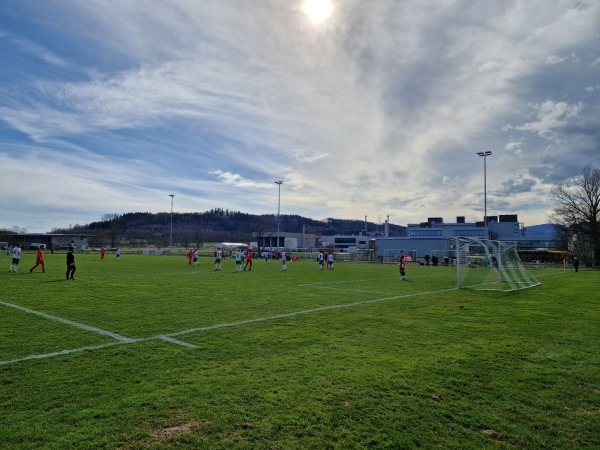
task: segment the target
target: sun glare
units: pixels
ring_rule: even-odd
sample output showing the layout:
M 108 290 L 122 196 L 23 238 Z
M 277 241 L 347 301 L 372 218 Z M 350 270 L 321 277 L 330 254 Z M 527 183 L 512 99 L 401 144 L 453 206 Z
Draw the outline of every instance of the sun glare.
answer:
M 322 22 L 329 18 L 333 12 L 333 6 L 330 0 L 305 0 L 303 4 L 302 11 L 312 22 L 317 24 Z

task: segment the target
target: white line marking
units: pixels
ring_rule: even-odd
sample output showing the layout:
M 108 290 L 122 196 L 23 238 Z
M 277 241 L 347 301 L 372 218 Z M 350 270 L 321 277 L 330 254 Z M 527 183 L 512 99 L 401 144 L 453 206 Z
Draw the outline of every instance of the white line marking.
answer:
M 80 323 L 54 316 L 17 305 L 0 301 L 0 304 L 5 306 L 14 308 L 49 319 L 55 321 L 66 324 L 89 331 L 97 333 L 108 336 L 120 341 L 125 342 L 135 342 L 135 340 L 108 331 L 93 327 L 88 326 Z
M 120 341 L 103 344 L 72 349 L 69 349 L 56 352 L 44 354 L 32 355 L 11 360 L 0 360 L 0 365 L 2 365 L 36 359 L 41 359 L 75 353 L 91 350 L 101 349 L 117 345 L 119 345 L 142 342 L 153 340 L 161 340 L 191 348 L 199 348 L 198 346 L 170 338 L 164 335 L 154 336 L 148 338 L 132 339 L 128 341 Z
M 333 290 L 349 292 L 361 293 L 376 294 L 389 295 L 393 295 L 393 293 L 367 290 L 354 289 L 350 288 L 339 288 L 327 286 L 321 286 L 316 285 L 312 286 L 308 286 L 316 289 L 322 289 Z
M 454 291 L 458 289 L 456 288 L 410 294 L 406 294 L 350 303 L 327 306 L 308 310 L 305 310 L 265 317 L 245 320 L 241 321 L 215 325 L 204 327 L 200 327 L 164 335 L 170 337 L 193 333 L 202 331 L 206 331 L 229 327 L 238 326 L 253 323 L 291 317 L 323 311 L 356 306 L 390 300 L 409 297 L 414 297 L 424 295 Z
M 45 354 L 32 355 L 16 359 L 10 360 L 0 361 L 0 365 L 19 362 L 29 360 L 36 359 L 40 359 L 52 357 L 90 350 L 100 349 L 116 345 L 121 345 L 131 343 L 123 341 L 119 341 L 110 343 L 98 345 L 66 350 Z
M 155 337 L 158 339 L 179 345 L 191 348 L 199 348 L 199 347 L 193 344 L 188 343 L 174 339 L 166 335 L 162 335 Z
M 146 338 L 132 339 L 123 337 L 117 342 L 66 350 L 45 354 L 33 355 L 11 360 L 0 361 L 0 365 L 14 363 L 28 360 L 39 359 L 104 348 L 117 345 L 140 342 L 159 339 L 168 342 L 192 348 L 198 348 L 196 345 L 173 339 L 173 337 L 197 332 L 214 330 L 227 327 L 231 327 L 272 320 L 297 316 L 322 311 L 357 306 L 402 298 L 454 291 L 458 288 L 447 289 L 411 294 L 406 294 L 369 300 L 344 304 L 340 304 L 265 317 L 246 320 L 235 322 L 195 328 L 174 333 L 158 335 Z M 0 301 L 0 304 L 36 314 L 64 323 L 80 327 L 92 331 L 101 332 L 113 336 L 117 335 L 70 321 L 38 312 L 16 305 Z

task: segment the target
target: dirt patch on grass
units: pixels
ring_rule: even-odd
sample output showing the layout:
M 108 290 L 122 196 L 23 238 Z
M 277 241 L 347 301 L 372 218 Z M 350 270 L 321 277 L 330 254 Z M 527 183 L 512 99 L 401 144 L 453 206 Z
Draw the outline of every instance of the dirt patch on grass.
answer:
M 207 421 L 190 421 L 188 422 L 175 422 L 168 426 L 162 427 L 156 427 L 152 429 L 147 437 L 137 442 L 124 445 L 118 448 L 118 450 L 123 450 L 131 448 L 141 449 L 146 448 L 154 448 L 161 445 L 167 444 L 180 437 L 198 432 L 203 427 L 210 423 Z
M 487 436 L 493 439 L 498 440 L 503 440 L 504 438 L 504 436 L 500 433 L 494 430 L 490 429 L 485 429 L 487 430 L 482 430 L 482 433 Z
M 188 433 L 190 433 L 199 428 L 201 424 L 198 422 L 191 422 L 187 423 L 179 424 L 174 424 L 170 426 L 163 428 L 156 429 L 152 431 L 150 437 L 156 439 L 162 440 L 163 439 L 168 440 L 173 437 Z

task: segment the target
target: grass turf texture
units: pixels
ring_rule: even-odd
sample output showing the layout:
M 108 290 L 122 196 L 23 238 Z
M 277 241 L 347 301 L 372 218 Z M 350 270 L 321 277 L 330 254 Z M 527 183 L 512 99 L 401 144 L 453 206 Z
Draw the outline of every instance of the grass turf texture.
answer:
M 64 280 L 65 254 L 46 255 L 47 273 L 29 272 L 34 256 L 25 254 L 18 274 L 2 271 L 0 303 L 0 448 L 123 448 L 456 448 L 597 448 L 600 395 L 599 355 L 600 329 L 598 271 L 566 272 L 555 270 L 534 272 L 543 286 L 507 294 L 452 289 L 457 274 L 451 268 L 407 266 L 408 283 L 400 280 L 396 265 L 337 263 L 335 270 L 319 270 L 316 262 L 288 262 L 288 272 L 280 272 L 281 262 L 256 260 L 252 272 L 235 273 L 235 261 L 224 259 L 222 272 L 213 271 L 212 258 L 200 259 L 200 268 L 190 268 L 185 257 L 125 255 L 120 260 L 77 254 L 76 281 Z M 131 341 L 120 341 L 97 330 L 113 333 Z M 16 305 L 49 316 L 42 316 L 9 306 Z

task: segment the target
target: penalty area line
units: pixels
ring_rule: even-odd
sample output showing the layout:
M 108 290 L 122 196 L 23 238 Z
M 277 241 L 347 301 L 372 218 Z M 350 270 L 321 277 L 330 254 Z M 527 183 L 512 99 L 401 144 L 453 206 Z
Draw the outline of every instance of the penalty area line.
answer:
M 374 303 L 404 298 L 414 297 L 432 294 L 448 292 L 457 290 L 457 288 L 446 289 L 410 294 L 404 294 L 368 300 L 360 301 L 344 304 L 340 304 L 299 311 L 252 319 L 203 327 L 194 328 L 161 336 L 172 337 L 204 331 L 216 330 L 223 328 L 239 326 L 248 324 L 268 321 L 308 314 L 324 311 L 359 306 Z M 162 338 L 159 335 L 154 338 Z
M 143 342 L 153 340 L 163 340 L 163 341 L 190 348 L 199 348 L 198 346 L 175 339 L 169 337 L 164 335 L 152 336 L 154 337 L 135 339 L 131 339 L 127 341 L 120 341 L 102 344 L 71 349 L 68 349 L 55 352 L 43 354 L 31 355 L 10 360 L 0 360 L 0 365 L 4 365 L 14 363 L 30 360 L 42 359 L 65 355 L 87 351 L 101 349 L 119 345 Z
M 108 343 L 94 346 L 90 346 L 73 349 L 64 350 L 56 352 L 44 354 L 32 355 L 15 359 L 9 360 L 0 361 L 0 365 L 2 365 L 30 360 L 47 358 L 70 354 L 89 350 L 93 350 L 105 348 L 117 345 L 121 345 L 130 343 L 132 342 L 121 341 L 116 342 Z
M 82 329 L 100 334 L 111 337 L 119 341 L 124 342 L 134 342 L 135 340 L 120 335 L 112 332 L 93 327 L 73 321 L 59 317 L 50 315 L 42 312 L 33 310 L 22 306 L 0 301 L 0 304 L 9 307 L 13 308 L 29 313 L 36 315 L 61 323 L 73 326 Z
M 172 338 L 167 335 L 158 335 L 160 336 L 153 337 L 153 338 L 162 340 L 168 342 L 187 347 L 192 348 L 199 348 L 199 347 L 193 344 L 188 343 Z
M 195 328 L 173 333 L 158 335 L 140 339 L 123 338 L 115 342 L 98 345 L 65 350 L 44 354 L 32 355 L 16 359 L 0 361 L 0 365 L 4 365 L 28 360 L 41 359 L 80 352 L 105 348 L 113 346 L 155 340 L 159 340 L 191 348 L 199 348 L 198 346 L 175 339 L 175 337 L 193 333 L 243 325 L 298 316 L 318 312 L 352 307 L 392 300 L 454 291 L 458 288 L 447 289 L 409 294 L 404 294 L 344 304 L 333 305 L 270 316 L 202 327 Z M 1 304 L 37 314 L 50 318 L 54 317 L 25 308 L 0 301 Z M 56 318 L 60 322 L 71 324 L 78 324 L 75 322 L 69 321 L 64 319 Z M 84 328 L 92 331 L 99 330 L 78 323 Z M 113 332 L 108 335 L 114 335 Z M 101 334 L 109 333 L 108 331 Z

